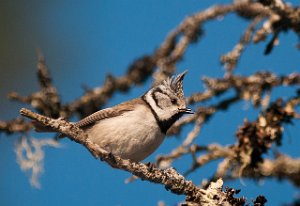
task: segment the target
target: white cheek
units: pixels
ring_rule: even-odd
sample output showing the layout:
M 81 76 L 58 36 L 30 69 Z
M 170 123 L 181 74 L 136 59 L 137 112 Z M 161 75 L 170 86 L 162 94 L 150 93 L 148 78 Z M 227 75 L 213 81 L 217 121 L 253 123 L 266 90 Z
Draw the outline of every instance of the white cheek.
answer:
M 146 99 L 154 111 L 157 115 L 160 121 L 161 120 L 167 120 L 173 116 L 173 115 L 177 113 L 177 106 L 171 105 L 168 107 L 164 107 L 166 108 L 162 109 L 156 105 L 155 101 L 153 99 L 150 94 L 149 92 L 147 95 L 146 93 Z M 166 103 L 165 103 L 166 105 L 168 104 Z
M 164 110 L 159 109 L 156 111 L 157 115 L 158 116 L 160 120 L 167 120 L 171 118 L 171 117 L 177 113 L 177 109 L 176 107 L 172 107 Z

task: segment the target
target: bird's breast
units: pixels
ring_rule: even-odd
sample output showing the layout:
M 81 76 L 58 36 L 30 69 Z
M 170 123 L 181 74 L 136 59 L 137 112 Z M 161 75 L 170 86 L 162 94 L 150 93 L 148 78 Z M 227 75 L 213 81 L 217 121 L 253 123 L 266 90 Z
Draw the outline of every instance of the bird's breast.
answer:
M 90 139 L 95 143 L 112 153 L 121 156 L 122 158 L 129 159 L 136 161 L 139 161 L 144 159 L 154 152 L 162 142 L 164 138 L 164 135 L 161 131 L 153 115 L 145 105 L 141 105 L 136 107 L 133 111 L 124 112 L 122 115 L 115 117 L 104 119 L 98 122 L 93 126 L 87 130 Z

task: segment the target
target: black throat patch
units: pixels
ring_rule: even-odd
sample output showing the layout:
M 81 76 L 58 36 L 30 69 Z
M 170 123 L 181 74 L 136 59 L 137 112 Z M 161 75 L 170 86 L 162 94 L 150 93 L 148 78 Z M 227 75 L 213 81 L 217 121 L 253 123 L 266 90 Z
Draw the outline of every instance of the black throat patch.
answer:
M 153 109 L 149 103 L 146 99 L 145 95 L 144 95 L 141 97 L 142 99 L 150 109 L 151 111 L 151 112 L 155 118 L 158 125 L 162 133 L 166 134 L 168 129 L 184 114 L 182 113 L 177 113 L 170 118 L 171 119 L 165 120 L 159 120 L 159 118 L 157 114 Z

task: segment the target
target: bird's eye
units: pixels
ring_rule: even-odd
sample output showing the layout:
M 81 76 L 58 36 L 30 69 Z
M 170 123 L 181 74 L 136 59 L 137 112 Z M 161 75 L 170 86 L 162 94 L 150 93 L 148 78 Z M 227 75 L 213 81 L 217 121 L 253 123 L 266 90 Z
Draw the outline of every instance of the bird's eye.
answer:
M 171 102 L 173 105 L 177 104 L 177 99 L 171 99 Z

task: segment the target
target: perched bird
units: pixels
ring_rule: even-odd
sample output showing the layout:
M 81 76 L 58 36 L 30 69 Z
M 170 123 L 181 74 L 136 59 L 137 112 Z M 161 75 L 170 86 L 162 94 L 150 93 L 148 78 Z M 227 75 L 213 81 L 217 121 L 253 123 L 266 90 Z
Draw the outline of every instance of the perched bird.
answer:
M 186 113 L 190 114 L 194 113 L 188 108 L 186 106 L 182 82 L 186 72 L 186 71 L 174 77 L 166 79 L 159 84 L 153 87 L 142 96 L 122 103 L 113 107 L 104 109 L 96 112 L 74 124 L 85 131 L 88 135 L 91 141 L 97 144 L 104 149 L 125 159 L 129 159 L 135 161 L 140 161 L 144 159 L 154 152 L 160 145 L 163 141 L 168 129 L 172 126 L 173 123 Z

